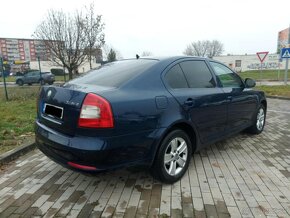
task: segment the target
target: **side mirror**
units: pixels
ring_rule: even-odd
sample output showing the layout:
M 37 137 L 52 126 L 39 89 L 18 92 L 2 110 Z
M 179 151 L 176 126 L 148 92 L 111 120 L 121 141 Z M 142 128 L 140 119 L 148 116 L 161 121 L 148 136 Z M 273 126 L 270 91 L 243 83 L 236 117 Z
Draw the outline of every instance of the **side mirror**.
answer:
M 255 80 L 248 78 L 246 78 L 245 81 L 245 87 L 248 88 L 252 88 L 256 86 L 256 84 Z

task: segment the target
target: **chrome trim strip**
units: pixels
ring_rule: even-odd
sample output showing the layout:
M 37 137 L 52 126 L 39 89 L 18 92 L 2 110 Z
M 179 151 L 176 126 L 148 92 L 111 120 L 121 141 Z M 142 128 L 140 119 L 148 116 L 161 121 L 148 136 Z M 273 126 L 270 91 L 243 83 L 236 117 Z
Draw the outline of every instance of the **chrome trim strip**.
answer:
M 62 123 L 51 118 L 41 115 L 41 117 L 45 119 L 50 121 L 59 125 L 62 125 Z

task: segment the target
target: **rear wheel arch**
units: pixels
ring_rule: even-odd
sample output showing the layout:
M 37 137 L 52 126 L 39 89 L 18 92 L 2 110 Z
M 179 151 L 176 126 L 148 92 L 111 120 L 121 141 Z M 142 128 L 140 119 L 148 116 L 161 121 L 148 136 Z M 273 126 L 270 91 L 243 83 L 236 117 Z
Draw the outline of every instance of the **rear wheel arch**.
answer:
M 169 129 L 169 132 L 172 131 L 176 129 L 180 129 L 187 133 L 187 134 L 190 139 L 192 146 L 192 151 L 194 152 L 196 150 L 197 144 L 197 135 L 194 129 L 190 124 L 184 122 L 182 123 L 178 123 L 173 126 Z
M 185 131 L 180 129 L 174 129 L 166 135 L 164 139 L 162 140 L 157 153 L 153 164 L 150 170 L 152 176 L 162 182 L 171 184 L 179 180 L 184 175 L 188 168 L 191 159 L 192 149 L 191 142 L 189 137 Z
M 159 149 L 162 142 L 167 135 L 171 132 L 178 129 L 182 130 L 187 134 L 190 139 L 192 146 L 192 150 L 194 153 L 197 147 L 197 135 L 195 130 L 194 127 L 189 124 L 185 122 L 178 122 L 169 127 L 163 134 L 158 144 L 158 149 L 156 149 L 155 156 Z

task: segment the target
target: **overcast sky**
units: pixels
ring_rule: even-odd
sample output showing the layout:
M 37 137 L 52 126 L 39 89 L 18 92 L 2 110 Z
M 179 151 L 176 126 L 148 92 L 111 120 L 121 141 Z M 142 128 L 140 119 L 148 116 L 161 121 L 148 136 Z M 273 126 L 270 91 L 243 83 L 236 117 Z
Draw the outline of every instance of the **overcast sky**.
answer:
M 151 51 L 155 56 L 181 55 L 188 44 L 193 41 L 200 40 L 211 40 L 216 39 L 221 41 L 224 45 L 224 54 L 253 54 L 259 51 L 263 51 L 276 52 L 278 31 L 287 28 L 290 23 L 290 16 L 289 12 L 290 4 L 290 0 L 269 1 L 261 0 L 177 0 L 145 0 L 141 1 L 135 0 L 123 0 L 119 1 L 115 0 L 47 0 L 10 0 L 1 4 L 0 21 L 0 37 L 23 38 L 30 38 L 35 30 L 38 24 L 44 19 L 48 9 L 61 9 L 67 12 L 72 12 L 94 2 L 97 15 L 101 14 L 106 25 L 105 31 L 106 37 L 105 39 L 108 44 L 119 50 L 124 58 L 134 57 L 136 53 L 140 54 L 144 51 Z

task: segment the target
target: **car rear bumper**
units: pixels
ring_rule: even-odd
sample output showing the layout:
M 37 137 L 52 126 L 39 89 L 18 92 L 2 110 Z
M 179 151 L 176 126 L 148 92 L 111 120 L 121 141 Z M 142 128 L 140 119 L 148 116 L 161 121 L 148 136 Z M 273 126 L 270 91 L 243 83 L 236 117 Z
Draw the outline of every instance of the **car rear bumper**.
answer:
M 36 145 L 44 154 L 56 162 L 68 168 L 85 171 L 103 171 L 126 166 L 135 165 L 150 166 L 154 157 L 156 145 L 155 137 L 150 137 L 160 131 L 153 130 L 136 133 L 128 135 L 102 138 L 99 137 L 69 136 L 62 134 L 42 124 L 37 121 L 35 126 L 36 138 Z

